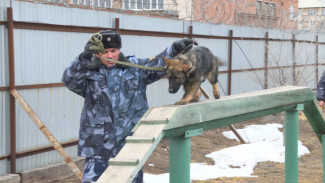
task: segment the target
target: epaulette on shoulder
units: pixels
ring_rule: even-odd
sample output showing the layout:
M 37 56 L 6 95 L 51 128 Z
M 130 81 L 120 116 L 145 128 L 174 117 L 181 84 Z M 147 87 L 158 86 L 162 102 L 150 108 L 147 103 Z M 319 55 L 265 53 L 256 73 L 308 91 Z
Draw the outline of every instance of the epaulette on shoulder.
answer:
M 125 57 L 128 59 L 132 57 L 135 57 L 135 55 L 130 55 Z

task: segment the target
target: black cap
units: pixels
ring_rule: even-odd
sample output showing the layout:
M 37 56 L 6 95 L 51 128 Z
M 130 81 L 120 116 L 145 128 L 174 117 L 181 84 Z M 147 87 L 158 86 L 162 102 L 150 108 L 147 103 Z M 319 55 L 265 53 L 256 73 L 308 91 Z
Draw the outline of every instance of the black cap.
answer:
M 116 48 L 120 49 L 121 47 L 121 38 L 119 33 L 115 31 L 111 30 L 102 30 L 98 33 L 102 35 L 102 42 L 105 49 L 110 48 Z

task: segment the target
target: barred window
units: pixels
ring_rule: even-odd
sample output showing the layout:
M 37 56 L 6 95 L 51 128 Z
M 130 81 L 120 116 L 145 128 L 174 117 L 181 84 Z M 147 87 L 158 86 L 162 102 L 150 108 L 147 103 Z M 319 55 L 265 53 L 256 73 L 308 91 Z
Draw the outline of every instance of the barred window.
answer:
M 261 10 L 262 12 L 261 8 L 262 10 L 262 2 L 259 0 L 257 2 L 257 7 L 256 11 L 258 15 L 261 15 L 262 14 Z
M 123 2 L 124 6 L 123 4 L 124 9 L 142 10 L 143 9 L 152 9 L 154 10 L 159 9 L 163 9 L 163 0 L 124 0 Z
M 316 14 L 315 10 L 308 10 L 308 15 L 315 15 Z
M 269 3 L 268 2 L 264 2 L 263 12 L 265 16 L 268 16 L 268 9 Z
M 88 6 L 101 7 L 112 8 L 112 0 L 65 0 L 70 4 L 81 5 Z M 49 2 L 62 2 L 62 0 L 46 0 Z
M 112 8 L 112 0 L 100 0 L 100 7 L 105 7 Z
M 275 16 L 276 4 L 274 3 L 270 3 L 269 8 L 269 16 L 274 17 Z
M 289 17 L 290 15 L 289 19 L 292 20 L 294 20 L 294 15 L 295 17 L 294 12 L 295 14 L 294 10 L 295 12 L 295 6 L 290 6 L 290 12 L 288 13 L 290 13 Z

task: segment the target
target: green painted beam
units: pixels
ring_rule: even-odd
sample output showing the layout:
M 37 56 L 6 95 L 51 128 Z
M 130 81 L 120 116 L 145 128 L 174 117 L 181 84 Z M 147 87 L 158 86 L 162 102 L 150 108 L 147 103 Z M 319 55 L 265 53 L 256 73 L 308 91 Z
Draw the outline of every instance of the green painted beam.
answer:
M 208 130 L 221 127 L 251 119 L 252 119 L 296 108 L 296 104 L 304 104 L 308 106 L 314 99 L 314 93 L 309 87 L 291 86 L 284 86 L 265 90 L 224 97 L 219 100 L 209 100 L 202 102 L 180 106 L 176 111 L 169 121 L 164 130 L 165 134 L 164 138 L 168 138 L 183 135 L 188 130 L 203 128 L 203 130 Z
M 217 128 L 226 127 L 232 124 L 238 123 L 249 120 L 265 116 L 274 114 L 295 108 L 297 104 L 290 104 L 292 105 L 283 106 L 266 110 L 257 111 L 257 112 L 250 113 L 234 116 L 229 117 L 215 120 L 207 121 L 202 124 L 198 123 L 199 124 L 194 124 L 183 126 L 185 127 L 180 127 L 172 129 L 165 130 L 164 133 L 165 133 L 163 138 L 169 138 L 183 135 L 189 130 L 193 130 L 201 128 L 204 130 L 202 131 L 211 130 Z
M 305 115 L 320 141 L 321 143 L 322 141 L 322 135 L 325 134 L 325 120 L 318 106 L 318 102 L 315 100 L 313 100 L 313 102 L 307 105 L 305 105 L 304 112 Z

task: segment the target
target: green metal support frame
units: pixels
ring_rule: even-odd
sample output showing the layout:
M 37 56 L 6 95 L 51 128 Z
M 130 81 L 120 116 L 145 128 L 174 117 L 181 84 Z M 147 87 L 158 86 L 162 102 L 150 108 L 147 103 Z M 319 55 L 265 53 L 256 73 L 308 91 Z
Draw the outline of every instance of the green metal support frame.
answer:
M 169 158 L 170 169 L 169 167 L 170 172 L 174 172 L 170 175 L 170 182 L 185 183 L 189 183 L 190 181 L 190 170 L 191 150 L 191 138 L 189 137 L 187 138 L 183 136 L 179 136 L 181 137 L 174 137 L 170 139 L 170 160 Z
M 322 137 L 322 153 L 323 167 L 323 183 L 325 183 L 325 134 L 323 134 Z
M 191 149 L 191 137 L 201 135 L 203 131 L 202 127 L 201 129 L 198 129 L 186 131 L 184 136 L 182 136 L 170 138 L 170 172 L 174 172 L 170 176 L 170 182 L 180 182 L 178 183 L 186 182 L 190 182 L 190 171 Z
M 107 182 L 119 177 L 122 169 L 126 172 L 124 177 L 127 183 L 132 183 L 132 177 L 135 177 L 161 139 L 166 138 L 170 138 L 170 183 L 190 183 L 191 136 L 199 135 L 204 131 L 227 126 L 244 121 L 281 112 L 285 112 L 285 182 L 298 182 L 298 111 L 302 109 L 322 145 L 323 151 L 323 166 L 325 166 L 325 120 L 321 112 L 315 99 L 315 93 L 309 87 L 293 86 L 284 86 L 282 87 L 274 88 L 236 95 L 222 97 L 220 100 L 210 100 L 178 106 L 173 105 L 156 107 L 148 110 L 134 130 L 135 137 L 129 137 L 126 145 L 122 148 L 121 152 L 126 152 L 136 138 L 143 145 L 148 144 L 147 150 L 140 155 L 136 153 L 131 156 L 128 153 L 128 158 L 139 159 L 138 163 L 132 166 L 117 166 L 113 169 L 111 165 L 104 173 L 97 182 Z M 156 137 L 153 143 L 151 136 L 142 136 L 143 133 L 147 133 L 146 128 L 154 130 L 153 136 Z M 325 173 L 323 167 L 323 177 L 325 181 Z M 115 181 L 123 183 L 123 181 Z
M 325 133 L 325 122 L 317 106 L 314 93 L 310 88 L 304 87 L 286 86 L 277 88 L 264 90 L 235 96 L 225 97 L 220 100 L 214 100 L 181 106 L 175 112 L 164 130 L 164 138 L 170 138 L 170 183 L 186 183 L 190 182 L 190 171 L 189 167 L 190 147 L 190 139 L 184 138 L 184 134 L 189 131 L 202 128 L 203 131 L 227 126 L 236 123 L 285 111 L 285 183 L 298 182 L 298 111 L 303 109 L 306 116 L 321 142 L 323 137 L 318 133 Z
M 293 110 L 289 110 L 285 111 L 285 182 L 288 183 L 297 183 L 298 181 L 298 130 L 299 126 L 298 115 L 298 109 L 291 109 Z

